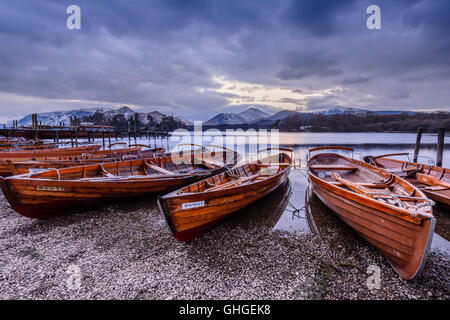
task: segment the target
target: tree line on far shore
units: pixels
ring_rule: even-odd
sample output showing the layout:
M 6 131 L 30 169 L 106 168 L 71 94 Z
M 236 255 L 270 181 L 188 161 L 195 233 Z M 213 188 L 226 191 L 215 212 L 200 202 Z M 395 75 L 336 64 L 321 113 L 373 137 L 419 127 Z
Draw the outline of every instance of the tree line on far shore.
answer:
M 411 113 L 389 114 L 379 114 L 373 113 L 359 114 L 347 113 L 331 115 L 317 114 L 295 114 L 277 122 L 270 128 L 276 128 L 281 131 L 298 132 L 296 131 L 335 132 L 416 132 L 419 127 L 423 127 L 425 132 L 435 132 L 440 128 L 445 128 L 448 132 L 450 129 L 450 112 L 438 112 L 436 113 Z

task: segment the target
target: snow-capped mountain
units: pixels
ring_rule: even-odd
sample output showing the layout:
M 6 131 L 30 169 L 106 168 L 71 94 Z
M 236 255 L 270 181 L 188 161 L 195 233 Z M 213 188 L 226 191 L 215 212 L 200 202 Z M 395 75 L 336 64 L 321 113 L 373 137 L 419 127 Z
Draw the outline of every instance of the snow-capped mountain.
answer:
M 38 121 L 45 125 L 49 125 L 56 126 L 60 125 L 63 121 L 65 125 L 70 125 L 70 117 L 75 118 L 81 119 L 86 116 L 90 116 L 90 115 L 94 114 L 97 109 L 77 109 L 79 110 L 62 111 L 48 112 L 42 113 L 38 113 Z M 19 126 L 32 126 L 32 115 L 30 114 L 17 121 Z
M 256 108 L 250 108 L 240 113 L 221 113 L 212 118 L 204 123 L 204 125 L 228 125 L 245 124 L 254 123 L 265 118 L 270 115 Z
M 361 114 L 371 112 L 367 110 L 341 106 L 337 106 L 335 107 L 326 108 L 322 110 L 317 110 L 313 113 L 321 113 L 325 115 L 329 115 L 344 114 L 348 113 L 355 114 Z
M 70 118 L 78 117 L 76 119 L 83 119 L 83 117 L 92 116 L 95 112 L 100 111 L 104 113 L 106 117 L 111 118 L 116 115 L 121 114 L 127 119 L 133 118 L 137 112 L 139 116 L 139 119 L 142 123 L 147 124 L 149 120 L 148 115 L 152 118 L 154 123 L 161 123 L 163 119 L 166 115 L 158 111 L 146 112 L 138 112 L 126 106 L 120 108 L 108 107 L 63 111 L 59 111 L 42 113 L 38 113 L 38 121 L 45 125 L 59 126 L 62 121 L 66 126 L 70 124 Z M 18 121 L 18 126 L 28 126 L 32 125 L 32 114 L 26 116 Z M 192 124 L 192 122 L 183 118 L 178 115 L 172 115 L 176 121 L 188 125 Z

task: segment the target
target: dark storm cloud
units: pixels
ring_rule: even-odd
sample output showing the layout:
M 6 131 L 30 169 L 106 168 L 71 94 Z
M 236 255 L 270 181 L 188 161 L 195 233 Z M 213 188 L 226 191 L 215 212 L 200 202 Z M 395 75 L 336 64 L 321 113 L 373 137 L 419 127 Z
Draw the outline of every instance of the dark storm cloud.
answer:
M 299 79 L 314 75 L 324 77 L 338 75 L 342 73 L 338 66 L 338 58 L 327 56 L 325 52 L 321 51 L 317 51 L 315 52 L 290 52 L 280 58 L 280 64 L 284 66 L 277 74 L 278 77 L 283 80 L 288 80 Z
M 345 85 L 349 85 L 356 84 L 366 83 L 370 81 L 370 78 L 368 77 L 357 76 L 355 77 L 347 78 L 342 80 L 341 83 Z
M 357 0 L 342 0 L 338 1 L 318 0 L 311 1 L 305 0 L 298 0 L 296 1 L 291 1 L 283 16 L 290 25 L 302 30 L 306 30 L 318 36 L 327 36 L 338 31 L 339 29 L 338 19 L 340 14 L 345 14 L 351 5 L 355 4 Z
M 213 91 L 220 87 L 213 77 L 273 87 L 288 88 L 296 94 L 321 92 L 322 96 L 313 98 L 280 97 L 280 102 L 296 101 L 312 108 L 325 105 L 344 105 L 385 109 L 391 106 L 413 109 L 431 105 L 444 109 L 450 106 L 449 80 L 450 68 L 450 1 L 402 1 L 348 0 L 344 1 L 300 0 L 269 1 L 251 0 L 156 0 L 152 1 L 86 0 L 44 0 L 36 1 L 13 0 L 0 2 L 0 114 L 8 107 L 15 107 L 18 113 L 28 113 L 39 108 L 39 103 L 31 110 L 32 101 L 26 97 L 41 98 L 47 106 L 53 100 L 58 109 L 58 99 L 73 99 L 110 104 L 135 104 L 145 109 L 179 113 L 189 118 L 207 118 L 224 109 L 230 98 L 237 99 L 232 93 L 223 94 Z M 371 4 L 379 4 L 382 14 L 382 30 L 366 29 L 366 7 Z M 79 4 L 82 12 L 82 30 L 66 29 L 66 6 Z M 246 94 L 240 97 L 246 106 L 252 98 Z M 333 91 L 337 86 L 347 90 Z

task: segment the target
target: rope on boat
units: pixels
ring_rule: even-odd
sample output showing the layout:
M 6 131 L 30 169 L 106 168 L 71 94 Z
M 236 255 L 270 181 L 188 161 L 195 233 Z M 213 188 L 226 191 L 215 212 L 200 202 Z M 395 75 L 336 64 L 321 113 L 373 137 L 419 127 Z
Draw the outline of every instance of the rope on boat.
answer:
M 371 193 L 367 193 L 367 194 L 375 197 L 375 199 L 380 200 L 391 200 L 395 201 L 396 205 L 401 208 L 413 208 L 416 213 L 420 208 L 428 206 L 434 206 L 435 202 L 429 199 L 425 199 L 420 197 L 406 196 L 400 196 L 395 194 L 389 193 L 373 192 L 369 192 Z M 399 198 L 409 200 L 422 201 L 422 202 L 416 205 L 404 204 Z

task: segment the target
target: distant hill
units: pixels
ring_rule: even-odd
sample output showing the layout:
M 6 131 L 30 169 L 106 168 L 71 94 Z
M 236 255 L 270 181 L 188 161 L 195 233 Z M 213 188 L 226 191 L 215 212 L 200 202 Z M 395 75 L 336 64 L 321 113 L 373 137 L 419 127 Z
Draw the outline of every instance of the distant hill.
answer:
M 221 113 L 212 118 L 204 123 L 205 126 L 223 125 L 227 125 L 246 124 L 254 123 L 265 118 L 270 115 L 256 108 L 250 108 L 240 113 Z
M 70 118 L 76 117 L 81 120 L 86 117 L 92 117 L 97 112 L 103 113 L 106 118 L 111 118 L 117 115 L 123 115 L 125 119 L 133 118 L 137 112 L 139 115 L 139 121 L 146 125 L 149 121 L 148 116 L 152 116 L 153 122 L 158 124 L 162 122 L 164 117 L 173 115 L 167 115 L 166 115 L 158 111 L 146 112 L 142 112 L 136 111 L 126 106 L 118 108 L 109 107 L 95 108 L 90 108 L 65 111 L 58 111 L 42 113 L 38 113 L 38 121 L 45 125 L 59 126 L 63 121 L 66 126 L 70 124 Z M 19 126 L 30 126 L 32 123 L 32 115 L 30 114 L 17 121 Z M 185 125 L 190 125 L 193 123 L 177 115 L 172 116 L 175 120 Z
M 285 119 L 291 116 L 296 114 L 300 114 L 300 113 L 296 111 L 286 110 L 282 110 L 257 122 L 257 125 L 260 126 L 269 126 L 277 122 L 277 121 Z
M 79 120 L 86 116 L 89 116 L 95 113 L 96 109 L 78 109 L 80 110 L 60 111 L 41 113 L 38 114 L 38 121 L 42 122 L 43 125 L 47 125 L 58 126 L 62 121 L 66 125 L 70 125 L 70 117 L 77 117 Z M 30 114 L 17 121 L 19 126 L 28 126 L 32 125 L 32 115 Z

